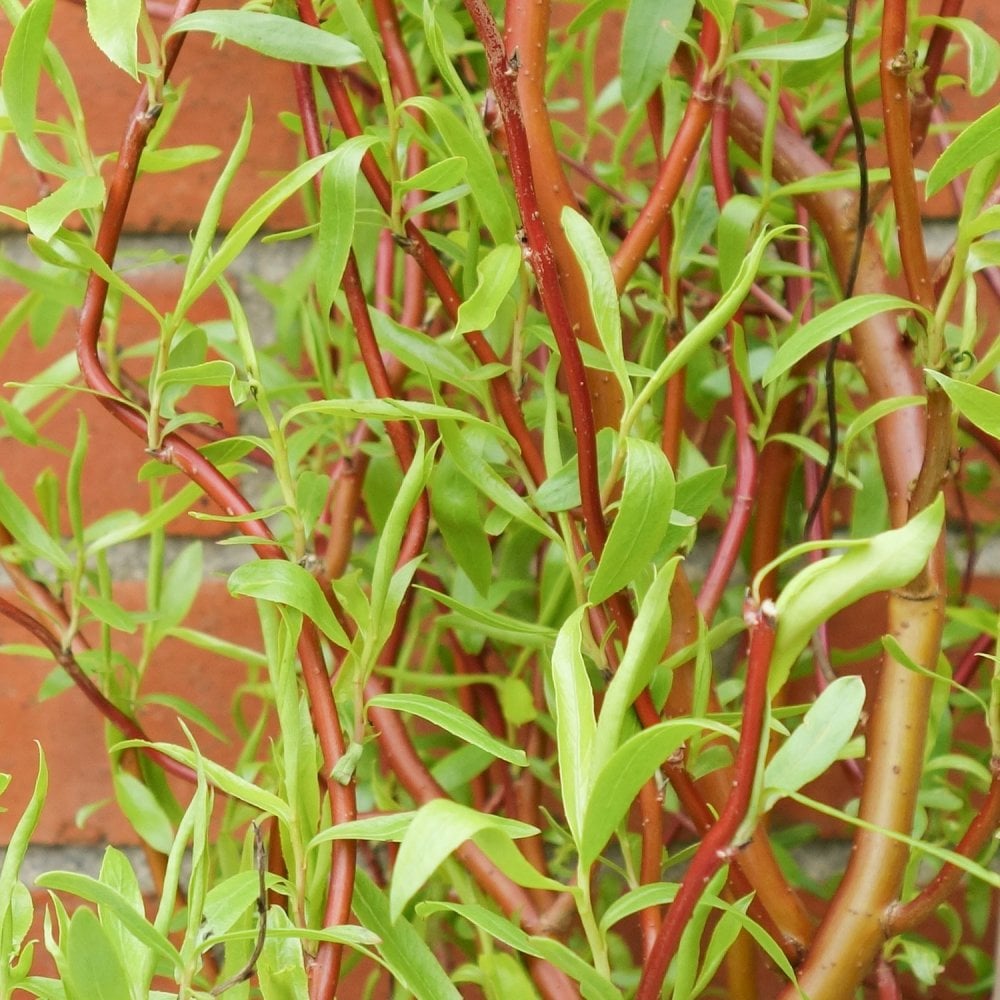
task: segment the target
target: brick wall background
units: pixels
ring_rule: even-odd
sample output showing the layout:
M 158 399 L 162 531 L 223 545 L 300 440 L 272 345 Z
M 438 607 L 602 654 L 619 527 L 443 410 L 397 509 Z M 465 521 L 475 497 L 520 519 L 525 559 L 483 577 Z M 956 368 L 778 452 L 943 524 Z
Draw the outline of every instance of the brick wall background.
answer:
M 256 126 L 248 157 L 227 197 L 222 226 L 229 224 L 282 172 L 297 161 L 298 139 L 279 122 L 279 113 L 295 105 L 290 69 L 231 45 L 216 50 L 205 35 L 193 35 L 187 43 L 173 78 L 189 82 L 170 144 L 207 143 L 221 148 L 221 158 L 176 173 L 150 176 L 141 181 L 129 213 L 123 255 L 156 247 L 181 247 L 200 218 L 205 197 L 236 138 L 246 99 L 253 102 Z M 0 844 L 6 843 L 31 791 L 37 760 L 36 741 L 44 747 L 51 773 L 49 796 L 35 838 L 37 847 L 27 869 L 82 868 L 96 872 L 105 843 L 136 848 L 135 836 L 115 805 L 105 758 L 103 723 L 79 693 L 71 689 L 41 702 L 38 696 L 53 665 L 37 656 L 7 652 L 0 656 L 0 770 L 15 776 L 1 803 Z M 44 431 L 64 452 L 28 447 L 8 437 L 0 438 L 0 469 L 22 498 L 30 498 L 36 477 L 48 466 L 63 475 L 77 425 L 76 404 L 87 417 L 92 437 L 83 490 L 87 519 L 146 502 L 146 489 L 135 477 L 146 458 L 139 442 L 110 419 L 93 400 L 82 397 L 55 415 Z M 86 107 L 93 145 L 107 154 L 116 149 L 135 96 L 135 86 L 105 61 L 88 37 L 83 8 L 65 2 L 57 7 L 52 38 L 68 61 Z M 190 698 L 232 737 L 231 696 L 245 674 L 239 664 L 168 641 L 157 653 L 149 675 L 149 687 Z M 252 645 L 257 622 L 252 606 L 229 599 L 224 576 L 245 550 L 208 545 L 205 550 L 207 574 L 185 625 Z M 258 336 L 269 336 L 271 312 L 252 279 L 278 282 L 296 257 L 293 244 L 257 244 L 235 266 L 232 273 Z M 0 383 L 23 381 L 74 350 L 74 329 L 68 317 L 46 349 L 37 352 L 21 331 L 3 357 Z M 39 197 L 38 179 L 8 141 L 2 160 L 3 202 L 25 207 Z M 140 544 L 116 552 L 118 588 L 124 604 L 141 605 L 145 574 L 145 548 Z M 183 270 L 169 262 L 149 272 L 142 282 L 142 292 L 163 308 L 177 297 Z M 140 720 L 155 739 L 184 740 L 175 716 L 168 708 L 149 706 L 139 712 Z M 874 635 L 880 615 L 839 615 L 837 644 L 854 644 Z M 184 517 L 170 526 L 170 551 L 177 552 L 190 537 L 211 540 L 221 529 L 215 524 Z M 205 390 L 195 407 L 215 413 L 224 426 L 233 427 L 236 418 L 226 392 Z M 948 190 L 928 206 L 945 244 L 958 204 Z M 0 257 L 23 264 L 30 258 L 19 232 L 0 235 Z M 969 4 L 967 14 L 1000 38 L 1000 11 L 991 4 Z M 818 879 L 843 863 L 841 845 L 826 851 L 813 847 Z M 990 106 L 993 96 L 974 102 L 952 92 L 953 115 L 972 118 Z M 195 318 L 206 321 L 226 317 L 221 296 L 215 294 L 200 301 Z M 122 325 L 138 340 L 149 335 L 148 318 L 133 308 Z M 303 220 L 294 198 L 273 219 L 276 228 L 293 228 Z M 205 735 L 204 749 L 223 760 L 233 759 L 236 747 Z M 616 73 L 617 49 L 606 46 L 598 72 L 606 77 Z M 14 303 L 15 288 L 0 278 L 0 319 Z M 0 618 L 0 644 L 22 643 L 25 637 Z M 938 153 L 931 138 L 921 159 L 926 167 Z M 55 108 L 55 94 L 42 92 L 42 111 Z M 0 49 L 5 51 L 10 31 L 0 27 Z M 995 311 L 995 300 L 983 294 L 983 305 Z M 13 400 L 16 390 L 4 387 L 0 393 Z M 1000 584 L 984 584 L 1000 597 Z

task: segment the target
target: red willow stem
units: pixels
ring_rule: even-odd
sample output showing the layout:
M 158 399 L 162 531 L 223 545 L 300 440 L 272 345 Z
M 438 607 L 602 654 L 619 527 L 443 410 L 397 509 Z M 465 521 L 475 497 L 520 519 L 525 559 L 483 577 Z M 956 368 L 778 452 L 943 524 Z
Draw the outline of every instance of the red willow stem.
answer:
M 743 319 L 741 311 L 727 326 L 727 367 L 729 371 L 736 457 L 736 476 L 729 514 L 696 601 L 699 611 L 709 625 L 717 611 L 737 560 L 749 525 L 757 483 L 757 452 L 750 434 L 751 426 L 749 406 L 743 381 L 735 363 L 734 347 Z M 721 211 L 733 195 L 734 189 L 729 170 L 728 148 L 730 111 L 728 91 L 717 85 L 712 124 L 710 151 L 711 170 L 717 202 Z
M 80 666 L 71 650 L 63 648 L 59 640 L 43 623 L 0 596 L 0 614 L 29 632 L 44 645 L 80 691 L 102 716 L 119 729 L 127 739 L 151 742 L 144 730 L 136 721 L 113 704 L 100 690 Z M 142 746 L 137 748 L 166 772 L 192 784 L 197 784 L 198 776 L 192 769 L 150 746 Z
M 892 967 L 885 959 L 880 959 L 876 968 L 876 986 L 878 1000 L 903 1000 L 900 988 Z
M 662 164 L 657 180 L 635 222 L 610 262 L 619 294 L 623 291 L 629 279 L 639 267 L 660 231 L 676 199 L 711 118 L 712 86 L 708 74 L 716 60 L 720 49 L 720 34 L 715 20 L 706 11 L 699 39 L 699 46 L 703 53 L 703 61 L 699 66 L 692 87 L 692 92 L 676 136 Z
M 907 50 L 907 0 L 885 0 L 883 7 L 880 53 L 880 75 L 886 152 L 890 173 L 901 259 L 911 297 L 933 314 L 935 302 L 921 223 L 920 206 L 915 179 L 910 127 L 910 102 L 908 78 L 913 69 Z
M 527 426 L 516 394 L 507 376 L 502 374 L 489 381 L 491 394 L 506 427 L 518 443 L 522 457 L 534 482 L 538 485 L 546 479 L 545 465 L 540 451 Z M 450 277 L 422 232 L 411 220 L 404 223 L 404 235 L 400 240 L 405 249 L 418 263 L 439 297 L 449 317 L 454 321 L 462 301 Z M 345 87 L 341 73 L 328 67 L 317 67 L 340 124 L 348 138 L 361 135 L 363 131 Z M 361 170 L 384 211 L 389 212 L 392 204 L 391 186 L 369 150 L 361 160 Z M 499 359 L 480 331 L 471 331 L 464 336 L 482 365 L 498 363 Z M 302 22 L 318 27 L 318 20 L 310 0 L 297 0 L 297 8 Z
M 587 286 L 562 224 L 561 214 L 565 207 L 578 209 L 578 201 L 566 177 L 553 133 L 545 95 L 548 46 L 550 38 L 551 0 L 506 0 L 504 16 L 505 51 L 517 56 L 518 67 L 513 85 L 530 155 L 526 164 L 533 180 L 536 203 L 534 207 L 553 252 L 556 275 L 574 336 L 600 349 L 600 337 L 590 307 Z M 586 375 L 596 426 L 618 428 L 624 408 L 624 395 L 616 380 L 601 371 L 587 370 Z
M 490 79 L 505 128 L 511 172 L 528 246 L 528 259 L 534 271 L 544 310 L 551 324 L 560 352 L 577 443 L 582 506 L 586 535 L 595 560 L 599 560 L 603 551 L 606 535 L 597 462 L 596 429 L 585 369 L 559 280 L 554 251 L 542 220 L 534 185 L 527 136 L 516 92 L 517 59 L 508 56 L 494 18 L 484 0 L 465 0 L 465 5 L 475 25 L 486 55 Z
M 665 975 L 678 947 L 681 936 L 708 882 L 722 866 L 736 856 L 741 846 L 732 842 L 745 818 L 750 802 L 764 732 L 767 706 L 767 681 L 775 635 L 775 615 L 773 603 L 767 601 L 758 609 L 748 609 L 745 613 L 750 632 L 750 637 L 741 732 L 733 771 L 732 791 L 717 820 L 701 841 L 682 882 L 677 895 L 669 907 L 652 953 L 646 961 L 635 1000 L 658 1000 Z
M 983 661 L 983 654 L 987 653 L 996 643 L 996 635 L 983 634 L 971 643 L 962 657 L 954 672 L 953 679 L 956 684 L 964 687 L 969 685 Z
M 889 909 L 885 922 L 886 935 L 891 937 L 913 929 L 930 917 L 940 904 L 945 902 L 956 888 L 965 873 L 962 869 L 951 863 L 946 863 L 916 897 L 904 904 L 897 904 Z M 992 778 L 989 790 L 979 809 L 955 849 L 955 853 L 967 858 L 972 859 L 979 855 L 1000 826 L 1000 759 L 994 758 L 991 762 Z
M 933 27 L 919 81 L 919 89 L 914 92 L 910 132 L 911 147 L 915 155 L 922 147 L 926 138 L 935 107 L 937 92 L 937 85 L 953 32 L 951 28 L 942 24 L 938 24 Z M 964 0 L 941 0 L 938 16 L 943 18 L 960 16 Z

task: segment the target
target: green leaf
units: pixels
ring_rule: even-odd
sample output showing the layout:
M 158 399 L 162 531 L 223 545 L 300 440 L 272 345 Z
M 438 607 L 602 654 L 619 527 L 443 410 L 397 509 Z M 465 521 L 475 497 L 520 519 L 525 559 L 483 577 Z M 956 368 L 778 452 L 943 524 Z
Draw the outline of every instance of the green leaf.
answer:
M 171 942 L 150 923 L 142 913 L 136 911 L 129 900 L 115 889 L 85 874 L 59 871 L 45 873 L 35 878 L 35 884 L 42 888 L 69 894 L 111 910 L 132 935 L 172 965 L 179 965 L 181 961 L 180 954 Z M 116 999 L 129 995 L 127 990 Z M 88 996 L 85 990 L 80 996 Z
M 374 816 L 359 820 L 349 821 L 337 824 L 322 831 L 314 837 L 307 846 L 311 849 L 323 843 L 341 839 L 380 842 L 397 842 L 401 841 L 415 815 L 415 811 L 405 811 L 396 813 Z
M 925 373 L 943 388 L 957 411 L 972 423 L 992 436 L 1000 436 L 1000 394 L 971 384 L 953 379 L 935 370 L 927 369 Z
M 74 913 L 70 921 L 67 939 L 63 944 L 66 961 L 65 972 L 67 995 L 96 1000 L 122 1000 L 130 995 L 129 980 L 118 954 L 93 911 L 85 907 L 79 907 Z
M 483 830 L 495 830 L 512 838 L 531 836 L 539 832 L 535 827 L 518 821 L 479 812 L 447 799 L 434 799 L 421 807 L 413 818 L 402 840 L 393 873 L 389 896 L 390 919 L 396 921 L 408 903 L 442 862 L 462 844 Z
M 68 574 L 72 571 L 73 563 L 68 554 L 45 530 L 16 494 L 6 483 L 0 472 L 0 521 L 18 543 L 22 546 L 29 557 L 45 559 L 58 569 Z
M 666 721 L 637 733 L 615 751 L 594 778 L 582 823 L 582 830 L 578 843 L 581 864 L 585 870 L 594 862 L 630 808 L 641 787 L 685 740 L 706 728 L 735 737 L 735 733 L 727 727 L 707 721 L 683 719 Z
M 560 785 L 567 821 L 578 844 L 583 830 L 583 818 L 590 796 L 592 751 L 596 732 L 593 694 L 581 651 L 581 629 L 586 607 L 579 607 L 572 613 L 559 632 L 552 655 L 552 684 L 554 691 L 557 747 L 560 775 Z
M 960 174 L 983 161 L 996 158 L 1000 153 L 1000 105 L 993 108 L 964 129 L 950 144 L 936 161 L 928 173 L 925 190 L 927 197 L 931 197 Z
M 140 174 L 153 174 L 174 172 L 190 166 L 206 162 L 220 156 L 220 149 L 214 146 L 202 144 L 189 144 L 184 146 L 152 149 L 147 147 L 142 154 L 139 168 Z
M 267 912 L 268 933 L 255 969 L 260 983 L 261 995 L 269 1000 L 307 1000 L 310 992 L 301 938 L 287 914 L 280 906 L 274 905 Z M 272 930 L 285 930 L 286 934 L 272 934 Z
M 357 186 L 361 160 L 377 140 L 371 136 L 358 136 L 342 143 L 324 168 L 321 182 L 319 227 L 317 241 L 316 287 L 320 308 L 325 316 L 329 313 L 340 285 L 351 248 L 357 216 L 356 210 Z
M 306 161 L 283 175 L 281 179 L 251 204 L 224 238 L 216 253 L 209 256 L 202 267 L 192 269 L 191 264 L 185 279 L 185 288 L 177 307 L 177 316 L 183 316 L 194 302 L 213 284 L 244 249 L 275 210 L 323 169 L 335 155 L 333 151 Z M 239 14 L 245 12 L 235 11 L 206 11 L 205 14 Z M 285 18 L 275 16 L 277 20 L 290 24 L 297 23 Z M 245 122 L 244 133 L 249 138 L 248 126 Z M 253 17 L 273 16 L 252 14 Z M 201 16 L 195 13 L 187 17 Z M 192 262 L 196 259 L 193 251 Z
M 839 52 L 845 45 L 847 36 L 845 30 L 833 30 L 818 33 L 810 37 L 794 41 L 755 45 L 750 41 L 728 56 L 729 61 L 770 60 L 789 62 L 807 62 L 820 60 Z
M 93 40 L 110 61 L 134 78 L 138 81 L 137 46 L 138 24 L 141 7 L 140 0 L 86 0 L 87 26 Z
M 419 903 L 418 910 L 422 915 L 445 911 L 457 914 L 516 951 L 533 957 L 545 959 L 580 983 L 580 993 L 584 1000 L 621 1000 L 622 995 L 616 987 L 596 971 L 591 964 L 565 945 L 552 939 L 529 935 L 502 916 L 477 904 L 463 904 L 436 902 Z
M 179 625 L 188 614 L 198 593 L 203 576 L 202 567 L 202 542 L 194 541 L 185 546 L 165 571 L 158 609 L 157 627 L 164 630 Z
M 627 438 L 625 444 L 627 451 L 625 476 L 620 505 L 587 596 L 592 603 L 600 603 L 632 582 L 647 567 L 659 549 L 669 527 L 675 489 L 674 475 L 669 462 L 658 446 L 638 438 Z
M 26 159 L 36 169 L 64 177 L 66 170 L 41 143 L 37 126 L 37 98 L 40 78 L 55 0 L 33 0 L 22 13 L 11 36 L 3 62 L 0 82 L 6 113 Z
M 1000 67 L 1000 43 L 982 27 L 968 17 L 952 17 L 923 16 L 912 19 L 914 26 L 939 25 L 961 35 L 968 49 L 968 60 L 969 66 L 968 89 L 973 96 L 982 96 L 996 83 Z
M 894 295 L 880 294 L 866 294 L 844 300 L 821 312 L 811 320 L 796 330 L 780 347 L 774 356 L 762 379 L 762 385 L 767 386 L 792 368 L 794 364 L 818 347 L 876 315 L 892 310 L 914 310 L 919 308 L 913 303 Z
M 764 792 L 761 810 L 766 813 L 788 792 L 797 791 L 810 781 L 824 773 L 837 758 L 855 732 L 864 704 L 866 687 L 859 676 L 844 676 L 836 679 L 822 692 L 806 713 L 801 723 L 778 749 L 767 765 L 764 776 Z
M 550 527 L 514 489 L 503 479 L 490 462 L 485 459 L 477 446 L 481 441 L 481 435 L 475 437 L 458 429 L 450 422 L 441 422 L 438 428 L 446 448 L 460 471 L 464 475 L 499 508 L 545 537 L 556 540 L 557 536 Z
M 298 564 L 279 559 L 267 559 L 244 564 L 230 574 L 228 585 L 231 594 L 246 596 L 288 606 L 297 609 L 314 622 L 327 637 L 342 648 L 349 648 L 350 641 L 337 621 L 323 592 L 314 576 Z
M 26 855 L 46 798 L 48 786 L 48 772 L 45 756 L 40 743 L 36 743 L 39 762 L 37 775 L 31 796 L 9 838 L 0 868 L 0 942 L 6 943 L 13 939 L 13 915 L 11 903 L 19 881 L 20 870 Z M 0 779 L 0 786 L 5 789 L 10 779 L 10 775 L 2 775 Z
M 777 601 L 777 628 L 768 689 L 772 694 L 783 686 L 797 657 L 808 643 L 816 628 L 838 611 L 867 595 L 903 586 L 911 581 L 925 565 L 939 537 L 944 517 L 944 503 L 940 493 L 933 503 L 900 528 L 880 533 L 863 545 L 853 546 L 843 554 L 830 556 L 808 566 L 793 577 L 783 589 Z
M 665 80 L 668 68 L 693 12 L 695 0 L 630 0 L 622 33 L 621 50 L 621 84 L 622 98 L 628 110 L 633 110 L 648 99 L 655 89 Z
M 322 67 L 341 68 L 363 62 L 361 50 L 351 42 L 324 30 L 281 15 L 245 10 L 205 10 L 186 15 L 172 24 L 165 34 L 164 39 L 180 32 L 200 31 L 209 32 L 273 58 Z
M 431 478 L 431 502 L 434 518 L 448 551 L 484 598 L 488 593 L 493 573 L 493 553 L 484 526 L 484 513 L 480 495 L 474 484 L 463 475 L 450 455 L 446 453 L 436 465 Z
M 102 179 L 97 176 L 85 176 L 68 180 L 54 192 L 29 207 L 26 212 L 27 221 L 32 232 L 39 238 L 46 241 L 52 238 L 69 215 L 75 211 L 97 207 L 103 203 L 105 190 Z
M 377 695 L 368 701 L 367 705 L 405 712 L 417 716 L 451 733 L 462 741 L 476 746 L 497 758 L 521 767 L 527 766 L 527 758 L 523 750 L 514 749 L 493 736 L 480 724 L 458 708 L 438 699 L 422 695 L 401 693 Z
M 493 248 L 477 265 L 478 282 L 474 291 L 459 307 L 455 330 L 456 336 L 485 329 L 493 322 L 504 299 L 515 283 L 521 266 L 522 254 L 520 247 L 513 244 L 502 244 Z
M 626 399 L 631 402 L 632 390 L 625 361 L 618 293 L 608 257 L 596 232 L 587 220 L 579 213 L 567 206 L 562 209 L 561 222 L 567 238 L 581 268 L 587 286 L 591 309 L 603 348 Z
M 287 823 L 294 822 L 291 807 L 275 794 L 257 786 L 244 778 L 187 748 L 164 742 L 152 742 L 141 740 L 127 740 L 119 743 L 112 749 L 116 751 L 133 747 L 150 747 L 195 770 L 203 770 L 207 780 L 223 792 Z
M 132 827 L 141 838 L 155 850 L 165 854 L 169 853 L 175 834 L 174 826 L 153 793 L 147 785 L 128 772 L 117 769 L 113 775 L 116 798 L 119 805 Z
M 423 938 L 407 920 L 393 920 L 385 896 L 375 885 L 362 868 L 355 872 L 355 891 L 351 901 L 354 911 L 363 926 L 378 935 L 381 940 L 379 951 L 384 962 L 407 993 L 419 1000 L 460 1000 L 461 995 L 442 968 Z
M 750 239 L 761 212 L 761 204 L 759 200 L 747 195 L 737 194 L 727 200 L 721 211 L 717 226 L 717 242 L 720 284 L 725 287 L 733 284 L 750 245 Z
M 672 621 L 669 602 L 669 595 L 678 562 L 676 558 L 657 574 L 643 598 L 622 659 L 606 690 L 596 727 L 592 765 L 596 773 L 601 771 L 619 745 L 622 727 L 628 711 L 642 689 L 646 687 L 653 670 L 663 655 L 670 635 Z
M 514 241 L 516 227 L 508 193 L 500 182 L 495 163 L 481 125 L 474 133 L 444 102 L 420 95 L 407 101 L 400 108 L 416 107 L 433 122 L 452 155 L 467 160 L 467 180 L 481 217 L 497 245 L 509 244 Z

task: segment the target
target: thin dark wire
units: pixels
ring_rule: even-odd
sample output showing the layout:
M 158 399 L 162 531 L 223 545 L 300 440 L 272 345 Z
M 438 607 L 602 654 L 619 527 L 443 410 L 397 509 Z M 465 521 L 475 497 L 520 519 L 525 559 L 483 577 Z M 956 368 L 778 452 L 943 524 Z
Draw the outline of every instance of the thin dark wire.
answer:
M 869 211 L 869 182 L 866 140 L 855 93 L 853 77 L 853 39 L 856 20 L 857 0 L 848 0 L 846 11 L 846 25 L 847 37 L 843 52 L 843 74 L 846 98 L 854 136 L 859 170 L 859 196 L 854 249 L 844 288 L 844 299 L 850 299 L 853 295 L 859 269 Z M 816 494 L 807 517 L 804 534 L 808 538 L 832 479 L 837 457 L 838 441 L 837 406 L 835 375 L 836 354 L 841 338 L 839 334 L 830 341 L 826 358 L 824 375 L 826 392 L 828 428 L 828 457 Z

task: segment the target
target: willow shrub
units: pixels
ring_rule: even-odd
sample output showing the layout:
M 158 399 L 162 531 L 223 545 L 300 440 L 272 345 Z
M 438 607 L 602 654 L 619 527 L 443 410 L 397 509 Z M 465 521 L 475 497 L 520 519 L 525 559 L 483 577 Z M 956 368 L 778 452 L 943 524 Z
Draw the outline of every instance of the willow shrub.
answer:
M 897 996 L 897 977 L 985 996 L 991 971 L 983 921 L 999 877 L 986 866 L 1000 809 L 994 609 L 969 597 L 975 574 L 946 543 L 946 507 L 960 530 L 966 492 L 990 489 L 1000 446 L 1000 403 L 989 382 L 998 357 L 976 303 L 996 296 L 998 111 L 953 127 L 929 174 L 913 169 L 941 90 L 964 82 L 941 68 L 953 50 L 975 95 L 995 85 L 1000 45 L 947 0 L 934 17 L 906 2 L 592 1 L 556 31 L 544 2 L 293 3 L 201 12 L 182 0 L 164 22 L 135 1 L 87 0 L 87 23 L 117 85 L 137 93 L 116 157 L 91 147 L 73 79 L 48 36 L 55 0 L 0 0 L 13 31 L 2 74 L 7 158 L 24 157 L 52 191 L 26 210 L 2 209 L 38 261 L 35 271 L 3 265 L 24 294 L 1 328 L 4 350 L 30 326 L 41 347 L 53 328 L 51 288 L 76 331 L 76 358 L 40 374 L 4 403 L 4 435 L 42 447 L 52 404 L 96 393 L 107 415 L 81 427 L 64 482 L 43 484 L 47 506 L 68 513 L 69 537 L 28 498 L 0 484 L 1 555 L 16 589 L 0 612 L 52 658 L 104 717 L 116 798 L 137 834 L 163 860 L 151 913 L 125 854 L 109 847 L 99 876 L 47 872 L 44 937 L 30 939 L 33 901 L 17 874 L 47 792 L 45 761 L 0 873 L 0 983 L 37 997 L 332 997 L 351 966 L 368 962 L 367 992 L 390 980 L 397 996 L 694 997 L 801 997 Z M 174 60 L 191 31 L 286 62 L 297 100 L 283 120 L 300 137 L 301 159 L 223 232 L 218 221 L 254 130 L 253 107 L 230 107 L 241 127 L 183 255 L 184 282 L 167 311 L 154 307 L 114 261 L 145 168 L 184 172 L 206 149 L 170 145 L 170 126 L 186 114 Z M 154 695 L 143 673 L 168 637 L 236 659 L 267 707 L 229 768 L 201 752 L 194 708 L 185 742 L 162 742 L 133 718 L 135 700 Z M 231 599 L 260 622 L 259 650 L 183 626 L 199 599 L 201 542 L 167 564 L 164 526 L 204 494 L 253 557 L 230 572 Z M 269 292 L 284 323 L 271 345 L 256 341 L 229 271 L 288 199 L 302 199 L 307 226 L 267 237 L 277 260 L 287 237 L 306 248 L 290 279 Z M 79 497 L 91 454 L 114 419 L 133 431 L 149 504 L 88 524 Z M 786 799 L 852 841 L 850 860 L 831 892 L 807 879 L 790 852 L 810 831 L 782 818 Z M 920 222 L 922 199 L 951 184 L 965 191 L 950 254 L 932 271 Z M 874 648 L 838 648 L 826 626 L 833 614 L 880 593 Z M 148 546 L 146 608 L 116 604 L 110 554 Z M 196 386 L 228 387 L 243 429 L 228 435 L 187 401 Z M 131 299 L 153 319 L 159 336 L 121 353 L 121 304 Z M 222 291 L 229 320 L 200 325 L 190 311 L 210 290 Z M 595 57 L 620 39 L 619 76 L 594 80 Z M 62 95 L 58 119 L 39 120 L 36 95 L 44 82 Z M 56 980 L 31 972 L 42 948 L 55 960 Z M 240 491 L 249 468 L 266 487 L 251 503 Z M 118 644 L 135 629 L 143 655 L 130 661 Z M 922 936 L 934 915 L 949 933 Z M 956 460 L 975 441 L 977 462 Z

